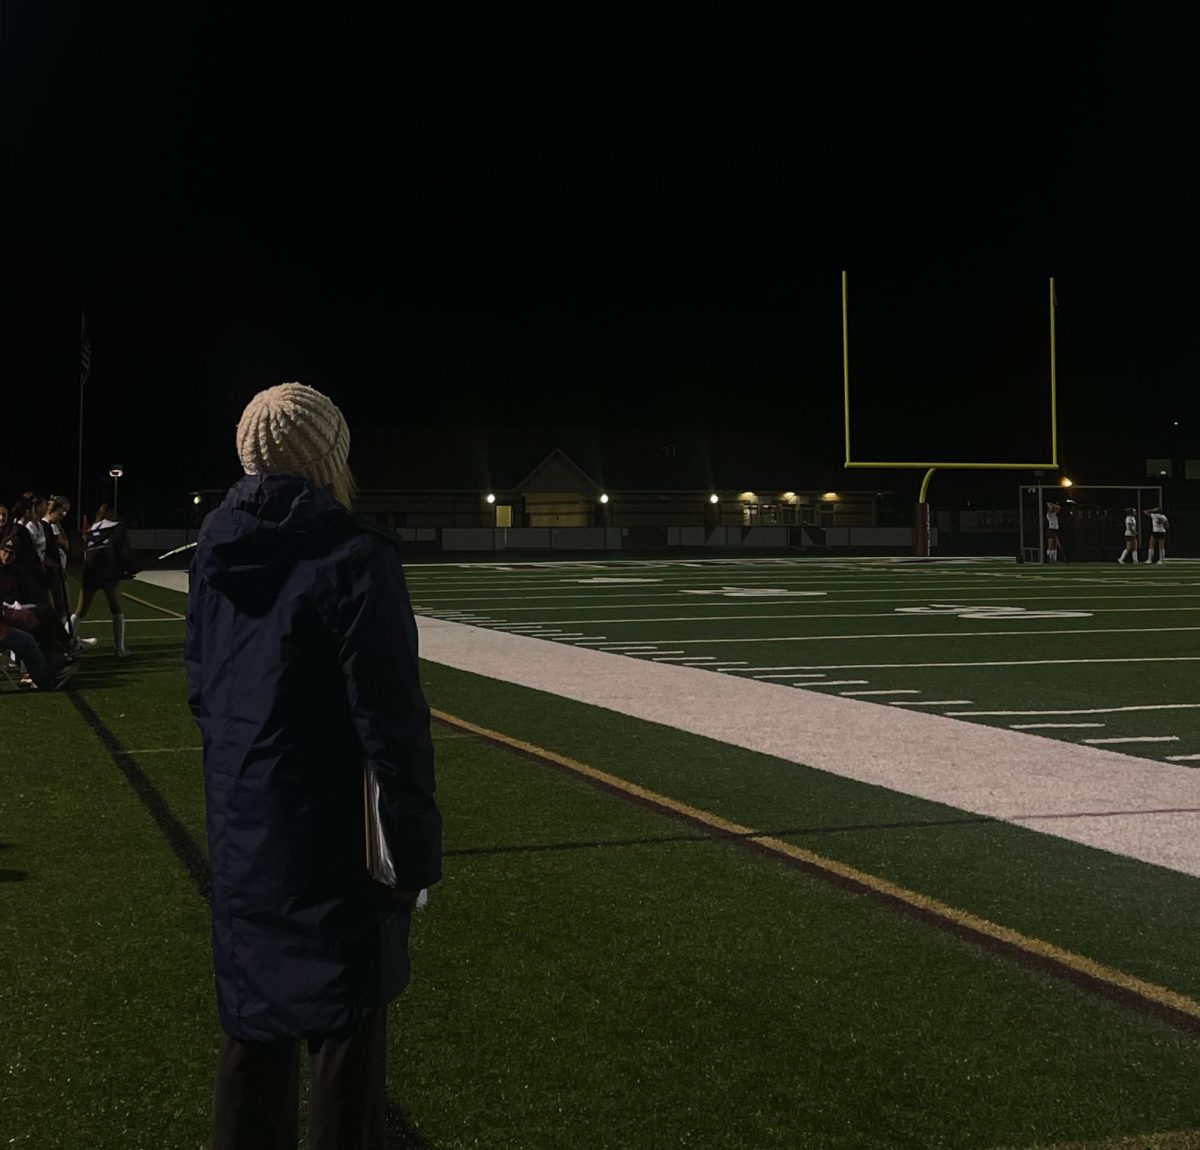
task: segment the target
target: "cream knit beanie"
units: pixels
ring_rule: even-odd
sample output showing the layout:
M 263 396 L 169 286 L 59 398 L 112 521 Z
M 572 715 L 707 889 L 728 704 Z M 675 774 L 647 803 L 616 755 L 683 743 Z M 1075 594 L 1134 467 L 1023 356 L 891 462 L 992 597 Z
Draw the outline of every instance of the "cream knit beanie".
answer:
M 313 388 L 290 381 L 259 392 L 247 405 L 239 421 L 236 439 L 239 457 L 246 474 L 286 474 L 302 476 L 318 486 L 327 486 L 346 471 L 349 448 L 349 431 L 342 413 L 330 399 Z

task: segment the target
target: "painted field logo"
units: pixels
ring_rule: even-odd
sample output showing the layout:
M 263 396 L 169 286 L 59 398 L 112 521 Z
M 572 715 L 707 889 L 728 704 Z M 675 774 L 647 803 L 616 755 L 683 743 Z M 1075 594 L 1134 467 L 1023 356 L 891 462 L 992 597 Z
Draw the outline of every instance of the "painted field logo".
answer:
M 828 592 L 822 591 L 775 589 L 765 588 L 750 588 L 731 586 L 726 586 L 722 588 L 698 590 L 694 589 L 685 589 L 680 592 L 684 594 L 721 596 L 726 597 L 781 597 L 824 596 Z
M 1023 620 L 1042 619 L 1087 618 L 1092 616 L 1092 612 L 1079 610 L 1030 610 L 1015 606 L 990 606 L 934 604 L 926 607 L 898 607 L 895 612 L 925 617 L 934 616 L 957 616 L 964 619 L 977 620 Z

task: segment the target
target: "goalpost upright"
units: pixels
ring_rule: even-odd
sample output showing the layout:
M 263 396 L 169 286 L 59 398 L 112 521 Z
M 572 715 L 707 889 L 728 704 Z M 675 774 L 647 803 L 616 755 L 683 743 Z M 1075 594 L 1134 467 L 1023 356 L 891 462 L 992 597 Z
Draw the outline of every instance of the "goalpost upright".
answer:
M 924 469 L 926 473 L 921 484 L 915 511 L 914 539 L 917 555 L 929 555 L 930 527 L 927 493 L 934 471 L 947 469 L 968 470 L 1016 470 L 1035 471 L 1058 470 L 1056 344 L 1056 316 L 1057 300 L 1055 278 L 1049 276 L 1049 358 L 1050 441 L 1051 457 L 1048 462 L 1019 462 L 915 461 L 911 460 L 877 461 L 853 460 L 851 448 L 850 386 L 848 320 L 848 274 L 844 269 L 841 274 L 842 289 L 845 468 L 865 468 Z

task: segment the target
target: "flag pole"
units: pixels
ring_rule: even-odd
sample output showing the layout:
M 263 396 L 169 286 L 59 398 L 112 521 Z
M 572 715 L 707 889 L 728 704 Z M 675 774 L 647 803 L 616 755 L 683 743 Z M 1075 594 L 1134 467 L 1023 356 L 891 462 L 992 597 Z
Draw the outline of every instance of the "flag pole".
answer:
M 86 314 L 81 307 L 80 367 L 79 418 L 77 472 L 77 524 L 81 535 L 83 530 L 84 510 L 82 500 L 83 475 L 84 395 L 84 387 L 90 371 L 91 349 L 86 327 Z

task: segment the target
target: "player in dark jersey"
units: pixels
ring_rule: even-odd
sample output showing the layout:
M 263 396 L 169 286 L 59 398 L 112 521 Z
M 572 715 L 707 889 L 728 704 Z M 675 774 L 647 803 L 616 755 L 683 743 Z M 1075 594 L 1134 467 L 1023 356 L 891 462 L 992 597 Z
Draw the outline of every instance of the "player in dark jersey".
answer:
M 79 620 L 86 615 L 97 592 L 104 592 L 112 617 L 114 650 L 119 658 L 129 653 L 125 645 L 125 620 L 119 587 L 121 579 L 131 578 L 134 573 L 127 532 L 116 513 L 105 504 L 98 509 L 94 522 L 84 536 L 82 586 L 75 614 L 71 618 L 71 631 L 77 633 Z

